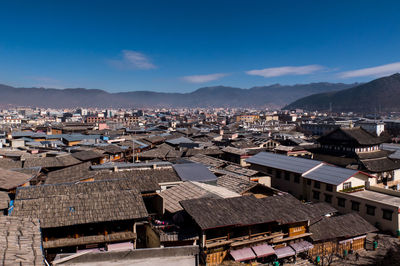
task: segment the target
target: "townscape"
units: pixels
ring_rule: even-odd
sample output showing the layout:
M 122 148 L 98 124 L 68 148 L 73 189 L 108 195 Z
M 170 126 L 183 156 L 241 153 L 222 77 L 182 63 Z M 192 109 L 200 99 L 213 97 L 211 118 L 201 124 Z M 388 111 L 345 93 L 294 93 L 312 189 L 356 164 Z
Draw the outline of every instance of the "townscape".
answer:
M 351 113 L 338 114 L 298 110 L 284 111 L 248 110 L 244 109 L 116 110 L 84 109 L 59 110 L 21 107 L 1 111 L 0 164 L 0 207 L 4 215 L 0 220 L 2 224 L 0 252 L 3 264 L 19 263 L 23 265 L 104 265 L 118 260 L 122 265 L 140 263 L 142 259 L 166 263 L 173 257 L 175 262 L 214 265 L 237 262 L 284 263 L 326 264 L 337 261 L 340 265 L 352 253 L 369 252 L 380 247 L 379 240 L 369 239 L 371 234 L 383 234 L 396 240 L 400 233 L 399 215 L 400 145 L 395 143 L 400 122 L 392 114 L 371 119 Z
M 351 1 L 347 0 L 251 0 L 247 1 L 207 0 L 196 1 L 74 0 L 0 1 L 0 266 L 276 266 L 400 266 L 400 1 L 386 0 Z

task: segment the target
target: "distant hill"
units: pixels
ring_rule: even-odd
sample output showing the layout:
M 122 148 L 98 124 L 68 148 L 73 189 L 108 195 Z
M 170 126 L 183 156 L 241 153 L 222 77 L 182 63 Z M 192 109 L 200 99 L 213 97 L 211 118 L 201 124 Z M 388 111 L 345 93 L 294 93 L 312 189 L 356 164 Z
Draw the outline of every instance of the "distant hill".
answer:
M 320 111 L 329 110 L 330 106 L 332 107 L 332 111 L 339 112 L 351 112 L 370 113 L 382 111 L 383 112 L 396 112 L 400 111 L 400 74 L 398 73 L 390 76 L 379 78 L 367 83 L 356 86 L 355 87 L 334 92 L 335 91 L 316 94 L 299 99 L 284 107 L 283 109 L 295 109 L 297 108 L 312 111 L 316 110 Z
M 355 84 L 329 83 L 312 83 L 288 86 L 276 84 L 268 86 L 256 87 L 245 89 L 221 86 L 200 88 L 190 93 L 165 93 L 146 91 L 139 91 L 111 93 L 102 90 L 77 88 L 73 89 L 20 88 L 17 88 L 0 84 L 0 107 L 15 106 L 48 107 L 56 108 L 77 107 L 133 107 L 137 108 L 150 107 L 268 107 L 279 108 L 302 97 L 317 93 L 327 92 L 345 89 L 357 85 Z

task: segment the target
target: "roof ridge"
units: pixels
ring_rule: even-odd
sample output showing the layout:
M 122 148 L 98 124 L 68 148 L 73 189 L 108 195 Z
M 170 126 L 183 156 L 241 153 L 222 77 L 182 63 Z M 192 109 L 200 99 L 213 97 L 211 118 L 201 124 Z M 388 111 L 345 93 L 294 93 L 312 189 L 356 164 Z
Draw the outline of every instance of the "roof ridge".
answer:
M 322 165 L 326 165 L 324 164 L 326 163 L 322 162 L 321 163 L 308 170 L 302 174 L 303 177 L 309 173 L 310 173 L 315 170 L 322 166 Z

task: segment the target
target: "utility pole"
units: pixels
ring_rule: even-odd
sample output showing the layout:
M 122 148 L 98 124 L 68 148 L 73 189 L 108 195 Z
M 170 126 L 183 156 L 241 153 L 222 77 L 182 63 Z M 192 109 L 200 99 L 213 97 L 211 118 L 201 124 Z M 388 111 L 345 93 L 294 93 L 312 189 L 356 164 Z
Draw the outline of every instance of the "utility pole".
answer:
M 132 163 L 135 163 L 135 146 L 134 137 L 132 140 Z

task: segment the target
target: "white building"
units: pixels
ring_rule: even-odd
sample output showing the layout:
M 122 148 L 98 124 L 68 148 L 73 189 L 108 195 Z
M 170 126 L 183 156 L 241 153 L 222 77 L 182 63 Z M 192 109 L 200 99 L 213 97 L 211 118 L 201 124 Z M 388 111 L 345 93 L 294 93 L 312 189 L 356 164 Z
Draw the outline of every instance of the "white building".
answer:
M 383 122 L 367 121 L 359 121 L 355 123 L 355 126 L 359 126 L 366 130 L 367 131 L 377 136 L 380 136 L 385 129 L 385 125 Z
M 390 190 L 376 187 L 376 178 L 361 171 L 338 167 L 319 161 L 270 153 L 262 152 L 246 160 L 251 165 L 250 168 L 261 172 L 271 177 L 271 186 L 290 193 L 301 200 L 328 203 L 343 213 L 356 212 L 373 225 L 382 230 L 390 231 L 394 234 L 399 234 L 400 230 L 400 217 L 399 213 L 400 205 L 400 192 Z

